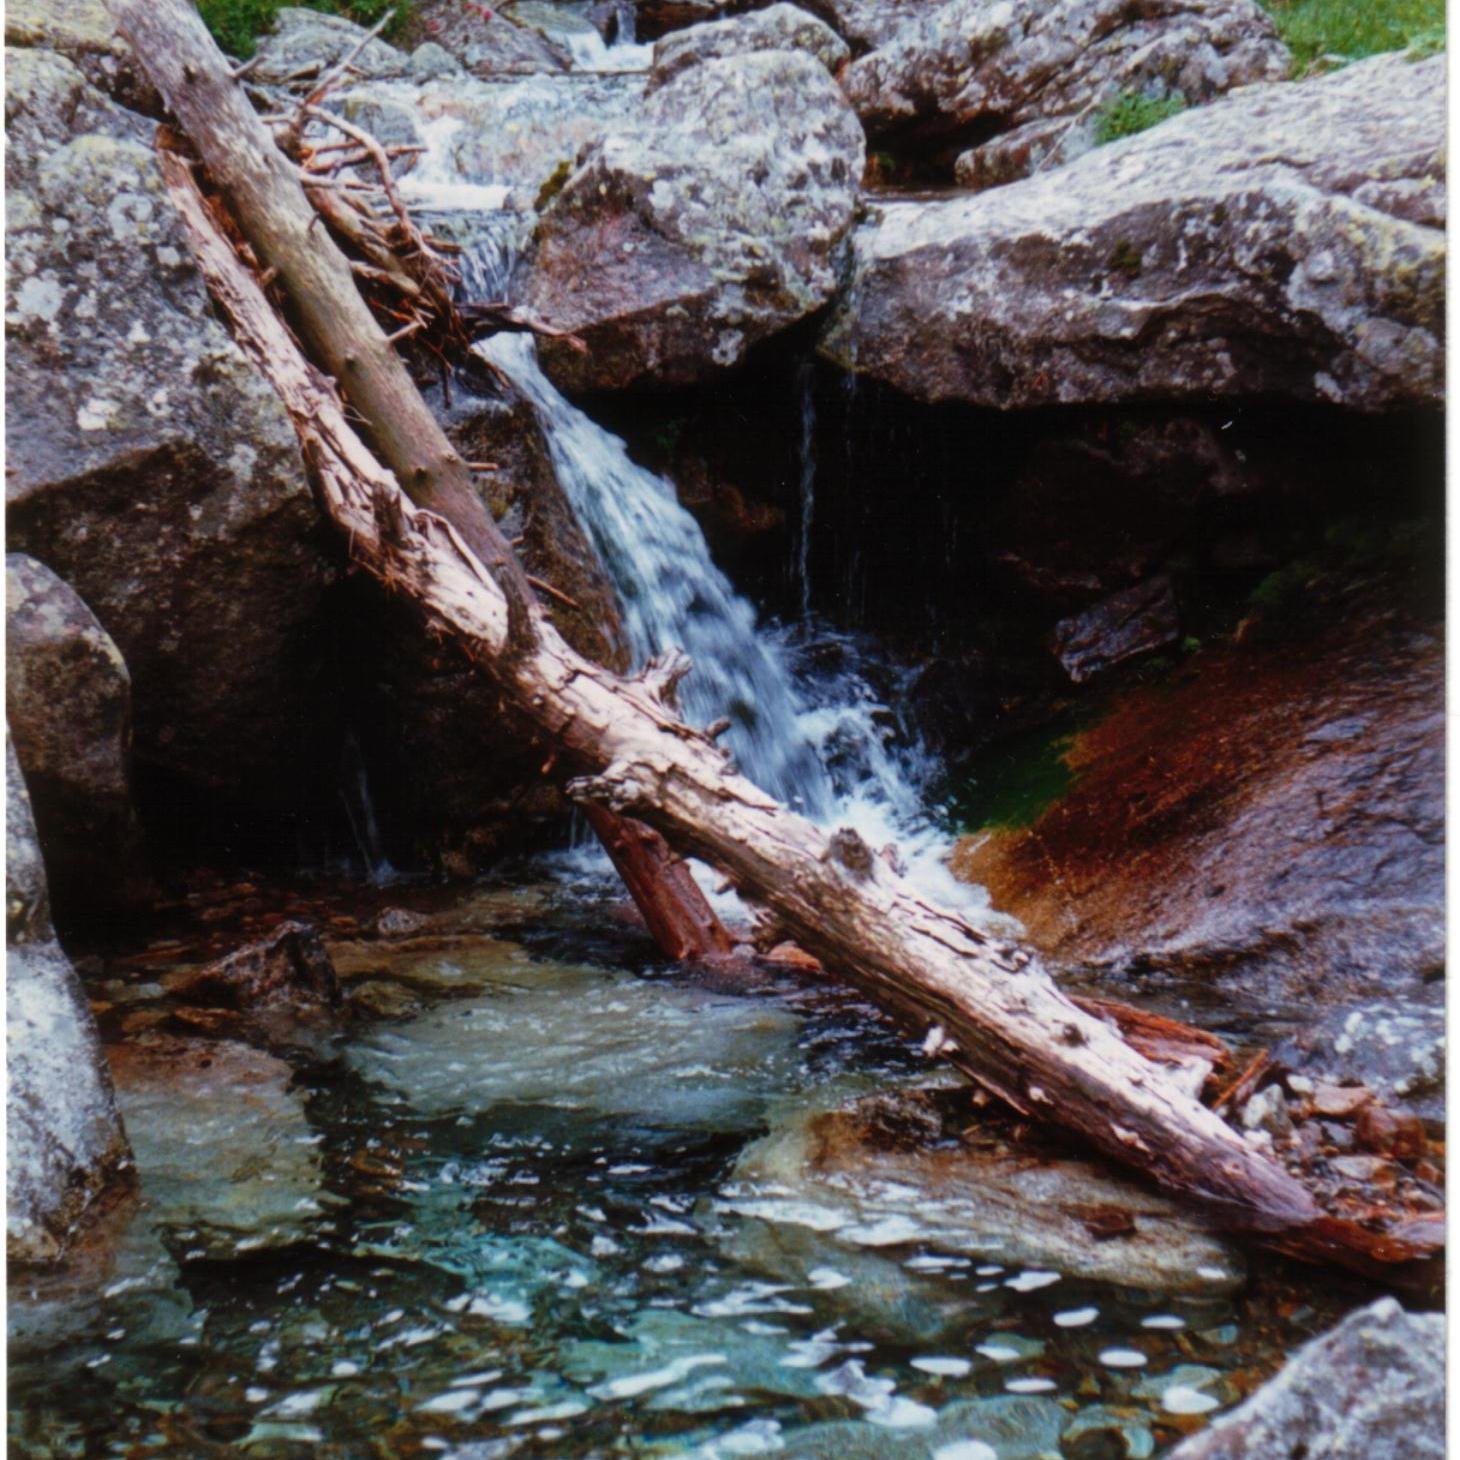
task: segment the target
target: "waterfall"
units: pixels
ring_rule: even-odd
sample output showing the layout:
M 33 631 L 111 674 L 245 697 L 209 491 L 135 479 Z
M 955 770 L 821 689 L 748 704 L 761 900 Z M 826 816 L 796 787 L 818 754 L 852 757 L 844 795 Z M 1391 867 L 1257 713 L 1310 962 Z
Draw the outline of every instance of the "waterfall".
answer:
M 338 792 L 350 827 L 356 851 L 369 882 L 377 887 L 394 882 L 398 874 L 386 856 L 369 783 L 364 753 L 355 732 L 351 731 L 345 737 L 341 750 Z
M 830 812 L 831 786 L 814 748 L 799 727 L 800 705 L 778 645 L 757 631 L 755 612 L 713 562 L 697 522 L 679 503 L 670 483 L 633 463 L 621 442 L 568 402 L 547 379 L 538 365 L 534 340 L 523 334 L 499 334 L 477 348 L 480 354 L 508 375 L 534 405 L 544 430 L 557 477 L 617 588 L 631 646 L 638 661 L 675 646 L 687 652 L 695 667 L 680 688 L 681 706 L 691 721 L 702 726 L 726 716 L 732 723 L 724 738 L 743 771 L 763 789 L 817 818 Z
M 800 395 L 799 481 L 801 514 L 797 538 L 795 583 L 798 588 L 802 622 L 810 619 L 810 583 L 809 560 L 810 536 L 814 506 L 815 462 L 815 432 L 816 424 L 813 363 L 808 359 L 798 368 L 797 379 Z
M 685 650 L 694 665 L 679 694 L 687 719 L 702 726 L 728 717 L 724 740 L 743 772 L 761 787 L 822 825 L 852 825 L 874 849 L 894 844 L 914 877 L 932 893 L 975 914 L 987 909 L 986 894 L 953 880 L 944 863 L 949 845 L 926 801 L 937 767 L 894 708 L 899 695 L 872 689 L 865 654 L 854 637 L 825 630 L 810 614 L 809 538 L 814 506 L 816 424 L 812 366 L 801 369 L 800 519 L 795 551 L 801 622 L 790 628 L 758 622 L 756 612 L 715 565 L 697 521 L 680 505 L 672 484 L 632 461 L 624 445 L 561 395 L 540 368 L 534 339 L 525 334 L 499 333 L 474 348 L 513 381 L 538 414 L 559 482 L 617 589 L 631 648 L 638 661 L 670 647 Z M 412 203 L 429 214 L 430 226 L 459 243 L 460 295 L 464 302 L 496 302 L 506 298 L 512 270 L 534 222 L 532 210 L 513 206 L 508 190 L 461 186 L 450 166 L 451 122 L 427 123 L 430 150 L 410 176 Z M 622 68 L 648 47 L 609 46 L 606 69 Z M 590 40 L 578 64 L 589 63 Z

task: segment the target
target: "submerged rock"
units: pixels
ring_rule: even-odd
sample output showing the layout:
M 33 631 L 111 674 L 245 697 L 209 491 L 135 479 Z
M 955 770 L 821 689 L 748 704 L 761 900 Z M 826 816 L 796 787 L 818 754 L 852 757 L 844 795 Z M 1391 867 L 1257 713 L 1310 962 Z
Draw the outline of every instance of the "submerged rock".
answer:
M 1274 1378 L 1236 1410 L 1172 1451 L 1172 1460 L 1243 1460 L 1262 1455 L 1305 1455 L 1334 1460 L 1437 1460 L 1445 1454 L 1445 1319 L 1440 1313 L 1407 1314 L 1395 1299 L 1386 1297 L 1348 1316 L 1335 1329 L 1301 1348 Z
M 974 197 L 883 205 L 855 234 L 853 274 L 822 339 L 822 353 L 849 371 L 871 375 L 922 401 L 956 400 L 997 407 L 1271 394 L 1376 411 L 1441 400 L 1444 293 L 1442 57 L 1420 62 L 1398 54 L 1373 58 L 1317 80 L 1252 87 L 1051 171 Z
M 905 22 L 875 50 L 849 67 L 843 85 L 871 135 L 918 131 L 944 138 L 997 133 L 958 159 L 959 181 L 977 188 L 1003 183 L 1078 156 L 1096 144 L 1100 105 L 1128 94 L 1196 106 L 1238 86 L 1287 79 L 1291 59 L 1270 18 L 1254 0 L 1184 0 L 1158 7 L 1132 7 L 1123 0 L 1080 0 L 1055 6 L 1036 0 L 995 5 L 986 0 L 949 0 Z
M 109 1050 L 119 1105 L 131 1136 L 144 1200 L 150 1217 L 194 1256 L 225 1261 L 249 1252 L 284 1247 L 309 1240 L 322 1213 L 323 1171 L 302 1099 L 291 1087 L 294 1072 L 283 1061 L 237 1042 L 149 1037 Z
M 819 308 L 834 292 L 842 242 L 851 222 L 865 154 L 860 126 L 822 65 L 800 51 L 770 50 L 703 61 L 652 92 L 634 117 L 589 149 L 547 206 L 514 292 L 531 315 L 584 341 L 585 353 L 545 340 L 543 361 L 559 383 L 577 389 L 686 384 L 738 363 L 753 344 Z
M 833 76 L 850 55 L 846 44 L 826 24 L 793 4 L 779 3 L 748 14 L 675 32 L 655 44 L 649 90 L 665 85 L 694 65 L 725 56 L 772 50 L 803 51 L 821 62 Z
M 316 538 L 322 533 L 292 429 L 276 396 L 217 321 L 151 150 L 153 125 L 107 100 L 65 58 L 43 50 L 11 50 L 7 68 L 8 406 L 10 427 L 7 486 L 9 545 L 42 561 L 75 589 L 119 647 L 132 676 L 135 754 L 196 786 L 253 796 L 265 805 L 295 800 L 310 701 L 303 629 L 315 610 L 328 569 Z
M 1402 614 L 1370 602 L 1310 631 L 1203 651 L 1172 683 L 1128 691 L 1099 722 L 1075 733 L 1062 761 L 1069 785 L 1026 829 L 990 829 L 964 839 L 953 856 L 954 872 L 987 888 L 995 906 L 1021 920 L 1029 940 L 1058 971 L 1182 989 L 1205 1001 L 1219 988 L 1227 1008 L 1294 1021 L 1303 1031 L 1358 1000 L 1415 996 L 1443 966 L 1443 650 L 1436 633 Z
M 630 1117 L 657 1128 L 742 1129 L 758 1121 L 765 1098 L 795 1068 L 796 1017 L 779 1008 L 583 967 L 533 959 L 519 953 L 494 969 L 423 955 L 422 973 L 441 963 L 494 992 L 440 1004 L 409 1024 L 373 1030 L 350 1050 L 349 1062 L 363 1074 L 400 1092 L 417 1111 L 430 1115 L 487 1110 L 499 1104 L 529 1104 L 601 1117 Z M 392 972 L 406 973 L 397 960 Z
M 819 1267 L 849 1278 L 848 1295 L 863 1310 L 858 1321 L 903 1339 L 940 1330 L 977 1298 L 960 1288 L 906 1270 L 897 1253 L 915 1244 L 998 1264 L 1008 1281 L 1019 1268 L 1033 1269 L 1052 1284 L 1064 1275 L 1165 1292 L 1220 1293 L 1241 1282 L 1242 1267 L 1233 1250 L 1179 1206 L 1078 1159 L 972 1144 L 960 1138 L 937 1093 L 915 1088 L 827 1107 L 824 1099 L 800 1107 L 743 1154 L 718 1205 L 724 1213 L 743 1219 L 725 1231 L 729 1249 L 740 1261 L 786 1281 L 803 1282 Z
M 50 918 L 45 872 L 24 781 L 7 732 L 6 746 L 7 934 L 6 983 L 7 1023 L 7 1257 L 14 1263 L 48 1263 L 59 1258 L 108 1195 L 120 1185 L 131 1159 L 92 1016 L 74 969 L 56 939 Z
M 201 968 L 180 971 L 163 980 L 168 993 L 177 998 L 209 1004 L 220 1002 L 242 1010 L 276 1010 L 299 1011 L 309 1008 L 328 1008 L 339 1004 L 340 993 L 335 971 L 317 931 L 308 924 L 290 921 L 281 923 L 265 937 Z
M 128 906 L 147 890 L 141 871 L 142 839 L 130 785 L 131 687 L 127 668 L 117 647 L 79 596 L 40 562 L 20 554 L 7 555 L 6 713 L 45 849 L 53 901 L 63 921 L 91 912 Z
M 1048 1397 L 1000 1396 L 951 1404 L 928 1426 L 901 1432 L 876 1422 L 842 1421 L 808 1426 L 788 1432 L 782 1453 L 790 1460 L 1061 1460 L 1060 1438 L 1069 1418 L 1059 1403 Z

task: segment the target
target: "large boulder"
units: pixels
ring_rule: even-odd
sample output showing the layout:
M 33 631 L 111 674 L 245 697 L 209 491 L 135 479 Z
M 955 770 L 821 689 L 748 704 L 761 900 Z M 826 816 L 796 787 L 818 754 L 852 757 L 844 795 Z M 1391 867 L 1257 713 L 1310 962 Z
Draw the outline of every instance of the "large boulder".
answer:
M 152 153 L 152 125 L 104 98 L 67 59 L 45 50 L 11 50 L 7 59 L 7 290 L 8 520 L 10 545 L 44 562 L 78 592 L 119 647 L 132 674 L 137 757 L 195 785 L 276 801 L 294 790 L 302 728 L 308 717 L 305 630 L 329 571 L 316 538 L 321 531 L 293 432 L 278 399 L 217 321 Z
M 906 25 L 928 16 L 927 0 L 811 0 L 806 7 L 827 21 L 850 45 L 858 56 L 892 41 Z
M 44 565 L 19 553 L 6 559 L 6 715 L 26 777 L 48 862 L 53 899 L 63 917 L 127 905 L 142 892 L 140 830 L 130 785 L 131 689 L 128 670 L 115 644 L 80 597 Z
M 1326 1460 L 1440 1460 L 1445 1454 L 1445 1318 L 1439 1313 L 1407 1314 L 1393 1297 L 1385 1297 L 1349 1315 L 1333 1330 L 1301 1348 L 1276 1376 L 1237 1409 L 1173 1450 L 1170 1460 L 1248 1460 L 1256 1456 L 1310 1457 Z
M 1063 789 L 1023 827 L 987 827 L 967 837 L 954 853 L 955 872 L 986 887 L 996 907 L 1021 921 L 1033 945 L 1060 971 L 1206 1000 L 1218 992 L 1229 1011 L 1309 1030 L 1331 1013 L 1356 1002 L 1420 997 L 1444 967 L 1444 654 L 1439 634 L 1380 600 L 1340 612 L 1332 603 L 1316 607 L 1316 631 L 1253 631 L 1187 661 L 1171 683 L 1131 688 L 1062 749 Z M 1401 1093 L 1417 1095 L 1439 1065 L 1431 1042 L 1403 1036 L 1421 1055 L 1397 1060 L 1389 1080 L 1375 1082 L 1397 1092 L 1403 1062 L 1418 1081 Z M 1313 1067 L 1366 1077 L 1369 1057 L 1337 1064 L 1348 1013 L 1334 1012 L 1333 1045 Z
M 883 205 L 856 234 L 852 277 L 822 339 L 822 352 L 844 368 L 878 377 L 919 400 L 958 400 L 1001 408 L 1070 403 L 1260 395 L 1326 401 L 1371 412 L 1438 401 L 1443 393 L 1444 240 L 1444 58 L 1418 61 L 1396 54 L 1374 58 L 1317 80 L 1252 87 L 1038 176 L 972 197 Z
M 843 85 L 871 135 L 921 133 L 946 139 L 994 135 L 960 160 L 960 180 L 974 187 L 1002 183 L 1088 150 L 1096 143 L 1099 106 L 1128 93 L 1196 105 L 1241 85 L 1286 78 L 1291 59 L 1270 18 L 1254 0 L 1181 0 L 1157 7 L 1131 6 L 1124 0 L 1080 0 L 1053 6 L 1042 0 L 951 0 L 904 23 L 887 42 L 849 67 Z
M 43 1263 L 55 1260 L 119 1182 L 131 1161 L 92 1016 L 73 967 L 60 946 L 51 925 L 45 872 L 25 784 L 7 732 L 6 832 L 7 836 L 7 1255 L 12 1262 Z
M 349 55 L 351 68 L 361 76 L 377 78 L 404 77 L 411 71 L 407 55 L 378 37 L 368 38 L 366 30 L 345 19 L 305 7 L 286 7 L 278 11 L 272 31 L 258 43 L 249 73 L 256 83 L 279 85 L 316 78 Z
M 98 90 L 127 106 L 150 113 L 160 113 L 162 103 L 148 75 L 117 30 L 104 0 L 11 0 L 5 7 L 5 45 L 44 48 L 68 58 Z
M 565 71 L 573 64 L 570 51 L 531 26 L 517 21 L 495 8 L 462 5 L 459 0 L 421 0 L 412 9 L 407 24 L 407 37 L 416 43 L 439 45 L 473 74 L 481 77 Z
M 784 1 L 743 16 L 698 25 L 671 34 L 655 43 L 649 88 L 665 85 L 693 65 L 725 56 L 772 50 L 803 51 L 820 61 L 833 75 L 850 56 L 846 43 L 827 25 L 804 10 Z
M 821 307 L 835 290 L 842 243 L 852 220 L 865 153 L 860 126 L 822 64 L 800 51 L 771 50 L 704 61 L 650 94 L 634 118 L 590 149 L 542 216 L 518 291 L 531 314 L 583 340 L 583 353 L 564 346 L 545 352 L 545 363 L 560 382 L 578 388 L 684 385 L 739 362 L 753 344 Z

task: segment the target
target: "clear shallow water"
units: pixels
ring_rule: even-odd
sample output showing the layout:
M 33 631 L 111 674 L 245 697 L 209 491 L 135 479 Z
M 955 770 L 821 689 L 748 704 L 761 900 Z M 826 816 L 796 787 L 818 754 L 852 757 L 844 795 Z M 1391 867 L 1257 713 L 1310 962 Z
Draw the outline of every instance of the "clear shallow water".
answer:
M 736 1208 L 735 1167 L 747 1145 L 806 1101 L 927 1073 L 914 1051 L 849 997 L 768 978 L 749 989 L 697 981 L 655 965 L 641 936 L 616 928 L 612 903 L 578 887 L 525 902 L 494 938 L 459 920 L 400 944 L 348 937 L 335 950 L 352 988 L 394 988 L 411 1009 L 289 1053 L 295 1114 L 262 1089 L 223 1080 L 208 1096 L 122 1087 L 145 1197 L 118 1260 L 48 1307 L 12 1291 L 10 1436 L 20 1455 L 812 1455 L 927 1456 L 976 1439 L 999 1457 L 1142 1455 L 1229 1403 L 1335 1309 L 1268 1279 L 1242 1295 L 1165 1297 L 969 1257 L 903 1230 L 867 1247 Z

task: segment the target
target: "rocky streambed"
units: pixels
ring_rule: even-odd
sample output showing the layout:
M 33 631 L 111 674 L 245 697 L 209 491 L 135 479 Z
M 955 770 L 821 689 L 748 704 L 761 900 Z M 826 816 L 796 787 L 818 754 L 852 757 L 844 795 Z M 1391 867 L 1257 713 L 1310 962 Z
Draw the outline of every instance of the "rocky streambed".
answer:
M 772 970 L 697 978 L 658 963 L 641 932 L 617 925 L 615 893 L 582 874 L 452 894 L 434 888 L 222 887 L 196 896 L 164 940 L 92 970 L 100 1020 L 139 1186 L 69 1276 L 21 1278 L 11 1286 L 11 1443 L 26 1454 L 143 1453 L 600 1455 L 629 1442 L 641 1453 L 929 1456 L 980 1443 L 996 1456 L 1147 1455 L 1240 1402 L 1301 1340 L 1323 1329 L 1364 1294 L 1249 1261 L 1178 1209 L 1053 1147 L 1032 1146 L 849 997 Z M 321 928 L 341 986 L 334 1010 L 231 1008 L 194 960 L 287 912 Z

